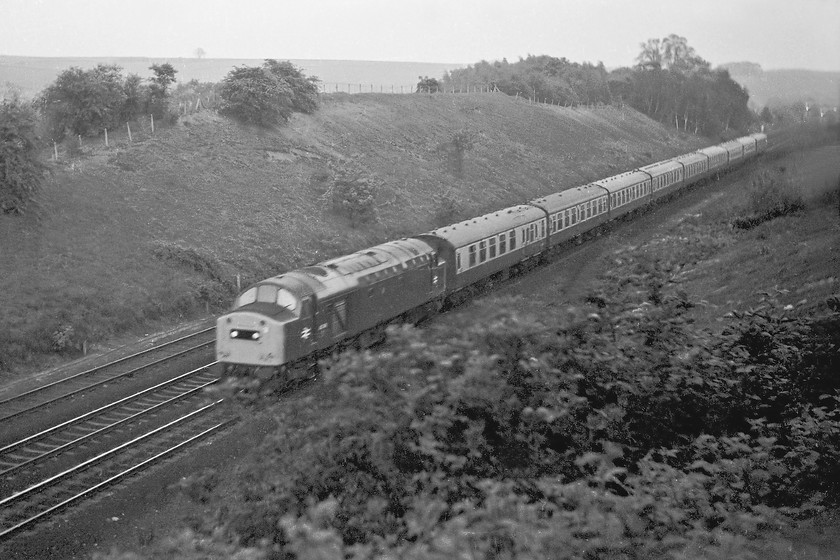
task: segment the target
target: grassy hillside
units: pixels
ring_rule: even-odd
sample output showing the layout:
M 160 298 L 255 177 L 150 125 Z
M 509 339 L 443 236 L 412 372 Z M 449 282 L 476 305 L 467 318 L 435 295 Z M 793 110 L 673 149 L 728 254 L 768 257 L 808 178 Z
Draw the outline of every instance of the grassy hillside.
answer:
M 62 155 L 42 193 L 37 211 L 20 218 L 0 215 L 0 371 L 9 372 L 43 365 L 39 358 L 52 353 L 71 355 L 121 333 L 142 333 L 196 314 L 219 312 L 229 304 L 239 274 L 242 285 L 288 269 L 561 190 L 707 144 L 708 140 L 678 135 L 632 111 L 607 107 L 589 110 L 536 106 L 501 95 L 403 96 L 367 95 L 329 95 L 315 116 L 296 116 L 286 128 L 270 131 L 242 127 L 208 112 L 195 114 L 154 136 L 135 129 L 134 144 L 112 134 L 109 147 L 88 144 L 76 156 Z M 349 174 L 364 179 L 376 191 L 376 222 L 355 228 L 331 210 L 322 197 L 335 179 Z M 462 164 L 455 161 L 453 142 L 458 134 L 472 138 L 472 148 L 464 151 Z

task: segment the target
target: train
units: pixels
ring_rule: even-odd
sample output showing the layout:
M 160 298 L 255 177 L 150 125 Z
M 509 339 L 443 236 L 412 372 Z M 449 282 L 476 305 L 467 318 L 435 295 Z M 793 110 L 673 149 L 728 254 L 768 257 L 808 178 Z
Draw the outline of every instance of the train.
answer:
M 506 278 L 512 273 L 533 266 L 564 245 L 575 242 L 616 220 L 632 218 L 638 211 L 685 188 L 728 172 L 768 149 L 768 136 L 763 133 L 756 133 L 642 167 L 410 237 L 384 243 L 363 250 L 267 278 L 245 289 L 237 296 L 230 311 L 216 319 L 216 358 L 227 374 L 235 376 L 252 375 L 263 377 L 290 376 L 292 371 L 348 346 L 367 347 L 384 338 L 386 325 L 397 322 L 416 323 L 465 298 L 480 287 Z

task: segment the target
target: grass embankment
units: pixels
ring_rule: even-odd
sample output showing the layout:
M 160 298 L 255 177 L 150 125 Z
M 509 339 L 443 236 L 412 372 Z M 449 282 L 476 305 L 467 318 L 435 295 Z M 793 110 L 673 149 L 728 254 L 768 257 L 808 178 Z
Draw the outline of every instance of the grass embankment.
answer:
M 39 199 L 39 210 L 21 218 L 0 215 L 0 374 L 4 379 L 80 353 L 83 347 L 101 348 L 111 336 L 147 333 L 199 314 L 219 312 L 229 304 L 239 275 L 243 285 L 288 269 L 406 235 L 519 202 L 695 148 L 707 142 L 675 133 L 631 110 L 608 107 L 588 110 L 537 106 L 501 95 L 374 95 L 329 95 L 315 116 L 296 115 L 287 128 L 269 131 L 241 127 L 207 112 L 194 115 L 152 137 L 135 129 L 135 143 L 112 133 L 110 150 L 90 139 L 77 157 L 52 165 L 53 172 Z M 327 205 L 322 197 L 339 178 L 361 178 L 375 191 L 375 222 L 354 228 Z
M 457 324 L 395 330 L 384 347 L 363 353 L 348 352 L 329 367 L 317 396 L 286 400 L 274 410 L 281 428 L 233 473 L 203 472 L 178 485 L 199 516 L 188 517 L 190 528 L 143 548 L 143 557 L 364 558 L 792 558 L 815 559 L 837 556 L 840 546 L 834 528 L 840 499 L 840 301 L 837 273 L 840 266 L 837 148 L 785 163 L 785 181 L 798 186 L 803 208 L 744 230 L 731 227 L 734 220 L 763 210 L 749 189 L 725 191 L 703 211 L 637 245 L 623 246 L 604 259 L 605 273 L 578 306 L 557 308 L 552 287 L 524 298 L 484 298 Z M 129 558 L 114 552 L 104 558 Z

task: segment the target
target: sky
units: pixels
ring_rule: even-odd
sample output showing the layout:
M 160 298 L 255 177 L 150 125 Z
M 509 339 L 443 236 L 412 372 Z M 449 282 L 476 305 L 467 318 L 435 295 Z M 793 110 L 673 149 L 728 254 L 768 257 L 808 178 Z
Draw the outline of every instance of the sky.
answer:
M 765 69 L 801 69 L 840 71 L 840 0 L 236 0 L 0 0 L 0 55 L 56 57 L 112 57 L 135 56 L 159 58 L 193 57 L 200 47 L 208 58 L 308 59 L 432 62 L 465 64 L 546 54 L 576 62 L 602 62 L 609 68 L 632 65 L 642 42 L 674 33 L 687 38 L 689 46 L 713 65 L 739 61 L 757 62 Z

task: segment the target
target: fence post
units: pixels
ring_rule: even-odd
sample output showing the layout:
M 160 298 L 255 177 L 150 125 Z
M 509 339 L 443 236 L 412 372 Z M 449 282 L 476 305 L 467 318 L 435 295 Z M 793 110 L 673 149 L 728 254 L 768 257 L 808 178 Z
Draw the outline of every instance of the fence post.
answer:
M 130 144 L 133 140 L 132 141 L 132 136 L 130 128 L 130 124 L 128 122 L 126 123 L 128 136 L 129 138 L 129 139 Z
M 109 147 L 108 135 L 108 131 L 106 127 L 104 130 L 105 136 L 105 142 L 106 148 Z
M 150 114 L 151 133 L 154 134 L 155 131 L 154 120 L 153 114 Z
M 82 139 L 81 135 L 78 135 L 79 147 L 82 148 Z
M 54 160 L 57 161 L 58 159 L 57 143 L 54 140 Z

